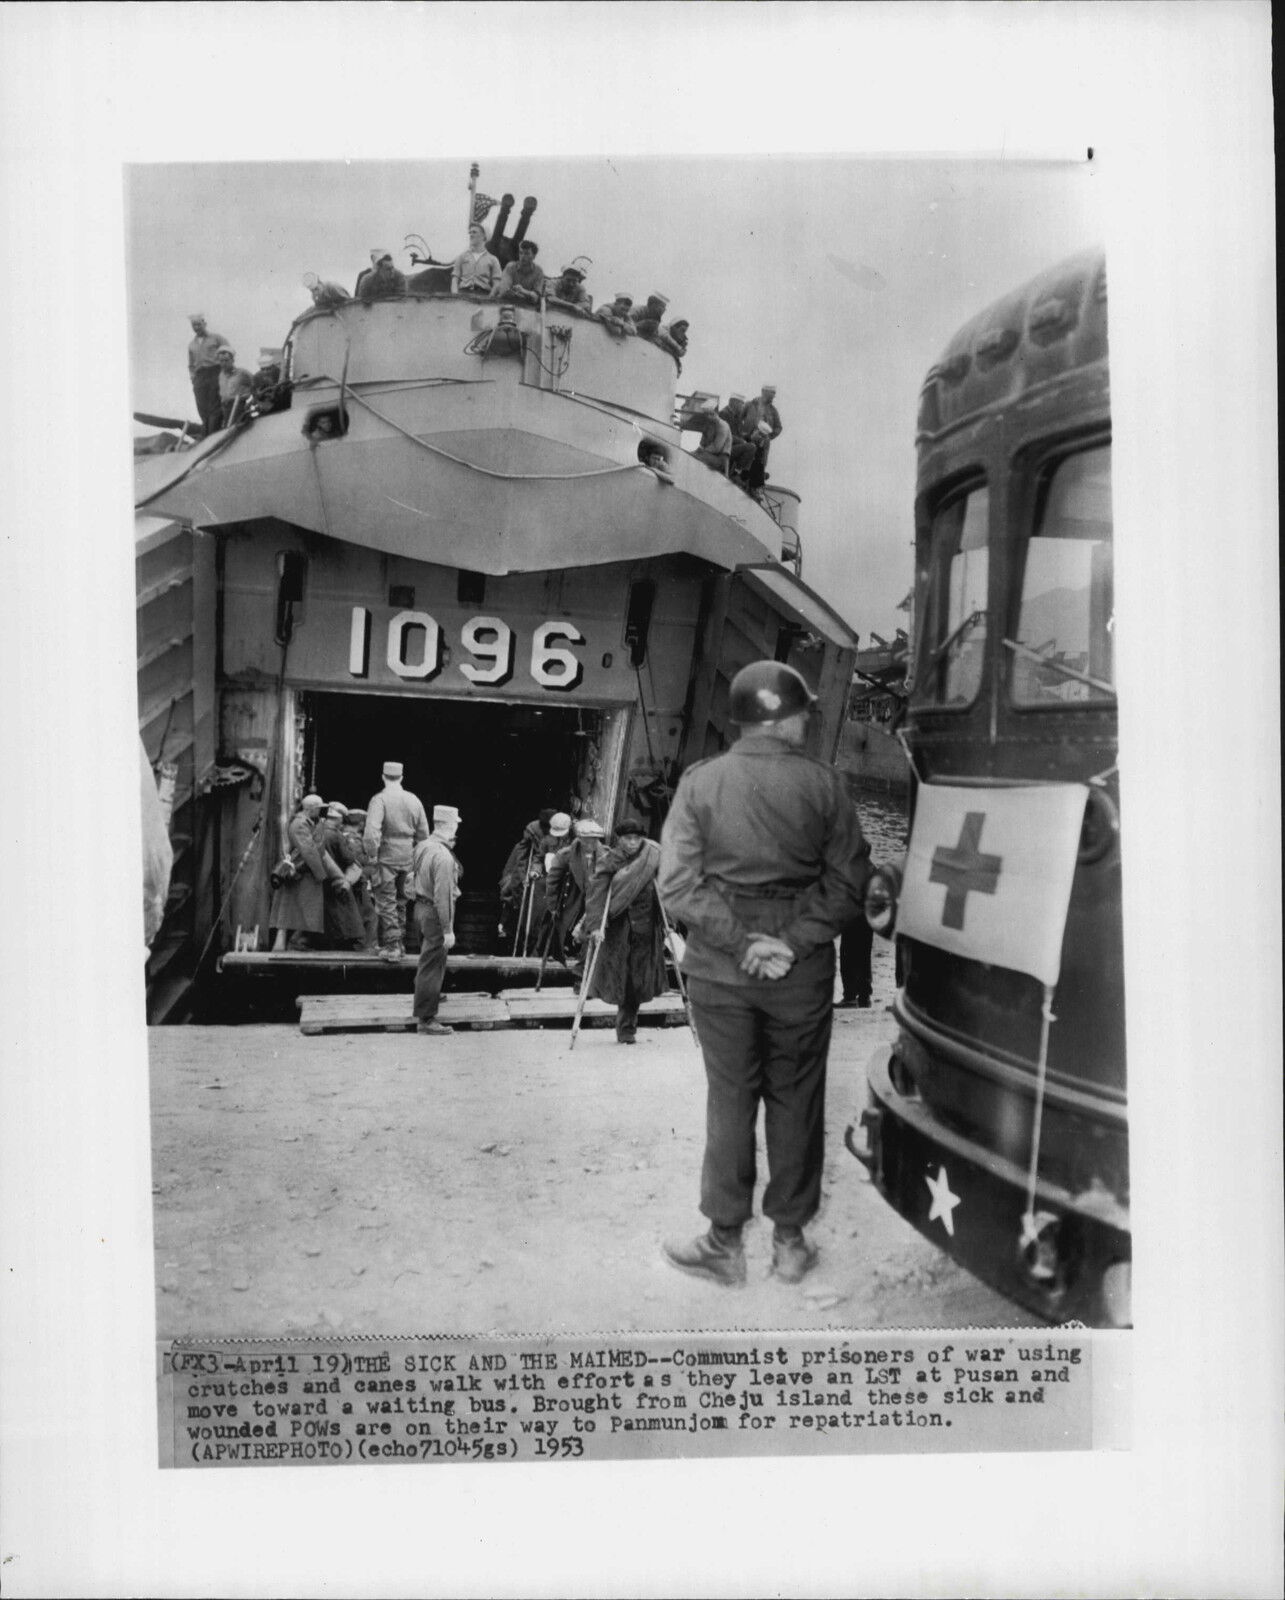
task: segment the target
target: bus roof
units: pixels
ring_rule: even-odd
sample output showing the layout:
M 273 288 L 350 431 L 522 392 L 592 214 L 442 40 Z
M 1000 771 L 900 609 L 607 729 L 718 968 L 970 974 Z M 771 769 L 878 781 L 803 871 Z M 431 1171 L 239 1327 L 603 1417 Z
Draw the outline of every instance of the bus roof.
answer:
M 917 441 L 924 444 L 993 407 L 1008 405 L 1037 384 L 1107 361 L 1107 303 L 1105 251 L 1097 246 L 1072 256 L 1007 294 L 963 325 L 926 376 L 920 395 Z

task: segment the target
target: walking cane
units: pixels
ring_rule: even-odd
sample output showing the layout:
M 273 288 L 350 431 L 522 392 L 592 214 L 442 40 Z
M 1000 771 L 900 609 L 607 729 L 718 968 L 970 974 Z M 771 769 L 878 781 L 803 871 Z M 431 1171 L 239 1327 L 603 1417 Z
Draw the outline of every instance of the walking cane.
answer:
M 538 880 L 533 873 L 528 881 L 526 902 L 525 925 L 522 935 L 522 954 L 525 959 L 530 954 L 530 941 L 531 925 L 535 896 L 535 885 Z M 534 848 L 531 860 L 534 860 Z
M 522 940 L 522 927 L 530 893 L 530 872 L 535 846 L 533 842 L 529 848 L 526 864 L 523 870 L 523 891 L 515 924 L 514 944 L 512 954 L 516 959 Z
M 674 970 L 683 1004 L 687 1024 L 698 1047 L 700 1043 L 677 952 L 671 942 L 678 937 L 669 919 L 658 891 L 656 897 L 665 934 L 666 944 L 673 958 Z
M 592 945 L 583 976 L 574 1016 L 569 1046 L 569 1050 L 573 1050 L 581 1025 L 583 1014 L 598 956 L 604 940 L 610 905 L 611 891 L 609 882 L 600 926 L 591 936 Z

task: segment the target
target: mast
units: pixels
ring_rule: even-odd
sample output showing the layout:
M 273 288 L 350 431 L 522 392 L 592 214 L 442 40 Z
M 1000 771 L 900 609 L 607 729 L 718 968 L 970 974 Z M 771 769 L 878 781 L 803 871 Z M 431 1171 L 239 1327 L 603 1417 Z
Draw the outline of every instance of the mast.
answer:
M 475 200 L 477 180 L 480 174 L 480 169 L 477 163 L 473 162 L 470 167 L 470 172 L 468 188 L 468 212 L 466 222 L 466 238 L 468 228 L 472 226 L 475 220 Z

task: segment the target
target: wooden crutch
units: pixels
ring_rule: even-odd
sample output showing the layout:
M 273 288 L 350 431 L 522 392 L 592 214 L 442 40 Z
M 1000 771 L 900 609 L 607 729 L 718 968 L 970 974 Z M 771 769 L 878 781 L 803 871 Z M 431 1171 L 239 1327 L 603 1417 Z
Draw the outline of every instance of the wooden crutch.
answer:
M 578 997 L 569 1044 L 569 1050 L 573 1050 L 580 1028 L 599 952 L 605 939 L 605 933 L 610 907 L 611 887 L 609 882 L 607 890 L 602 919 L 599 927 L 591 936 L 591 945 Z
M 699 1048 L 700 1042 L 696 1029 L 692 1010 L 681 969 L 678 953 L 671 941 L 676 941 L 678 937 L 670 921 L 658 891 L 656 891 L 656 899 L 660 912 L 665 935 L 666 945 L 673 958 L 674 970 L 683 1004 L 686 1020 L 693 1037 Z

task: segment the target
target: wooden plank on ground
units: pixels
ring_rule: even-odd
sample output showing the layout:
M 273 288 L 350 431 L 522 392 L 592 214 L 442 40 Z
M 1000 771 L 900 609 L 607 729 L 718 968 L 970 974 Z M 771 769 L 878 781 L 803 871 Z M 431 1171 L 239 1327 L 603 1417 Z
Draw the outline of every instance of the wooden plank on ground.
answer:
M 518 1026 L 546 1025 L 573 1018 L 576 1007 L 576 995 L 569 991 L 547 994 L 513 989 L 502 991 L 498 998 L 507 1005 L 514 1024 Z M 685 1021 L 681 997 L 667 994 L 645 1003 L 640 1010 L 640 1022 L 652 1022 L 662 1026 Z M 598 998 L 586 1002 L 582 1025 L 590 1027 L 608 1025 L 614 1020 L 616 1007 Z
M 370 995 L 300 996 L 300 1030 L 305 1034 L 384 1031 L 412 1031 L 415 1026 L 411 996 L 406 993 L 380 996 Z M 439 1020 L 453 1027 L 482 1030 L 510 1027 L 511 1021 L 507 1006 L 487 995 L 445 995 L 439 1007 Z

